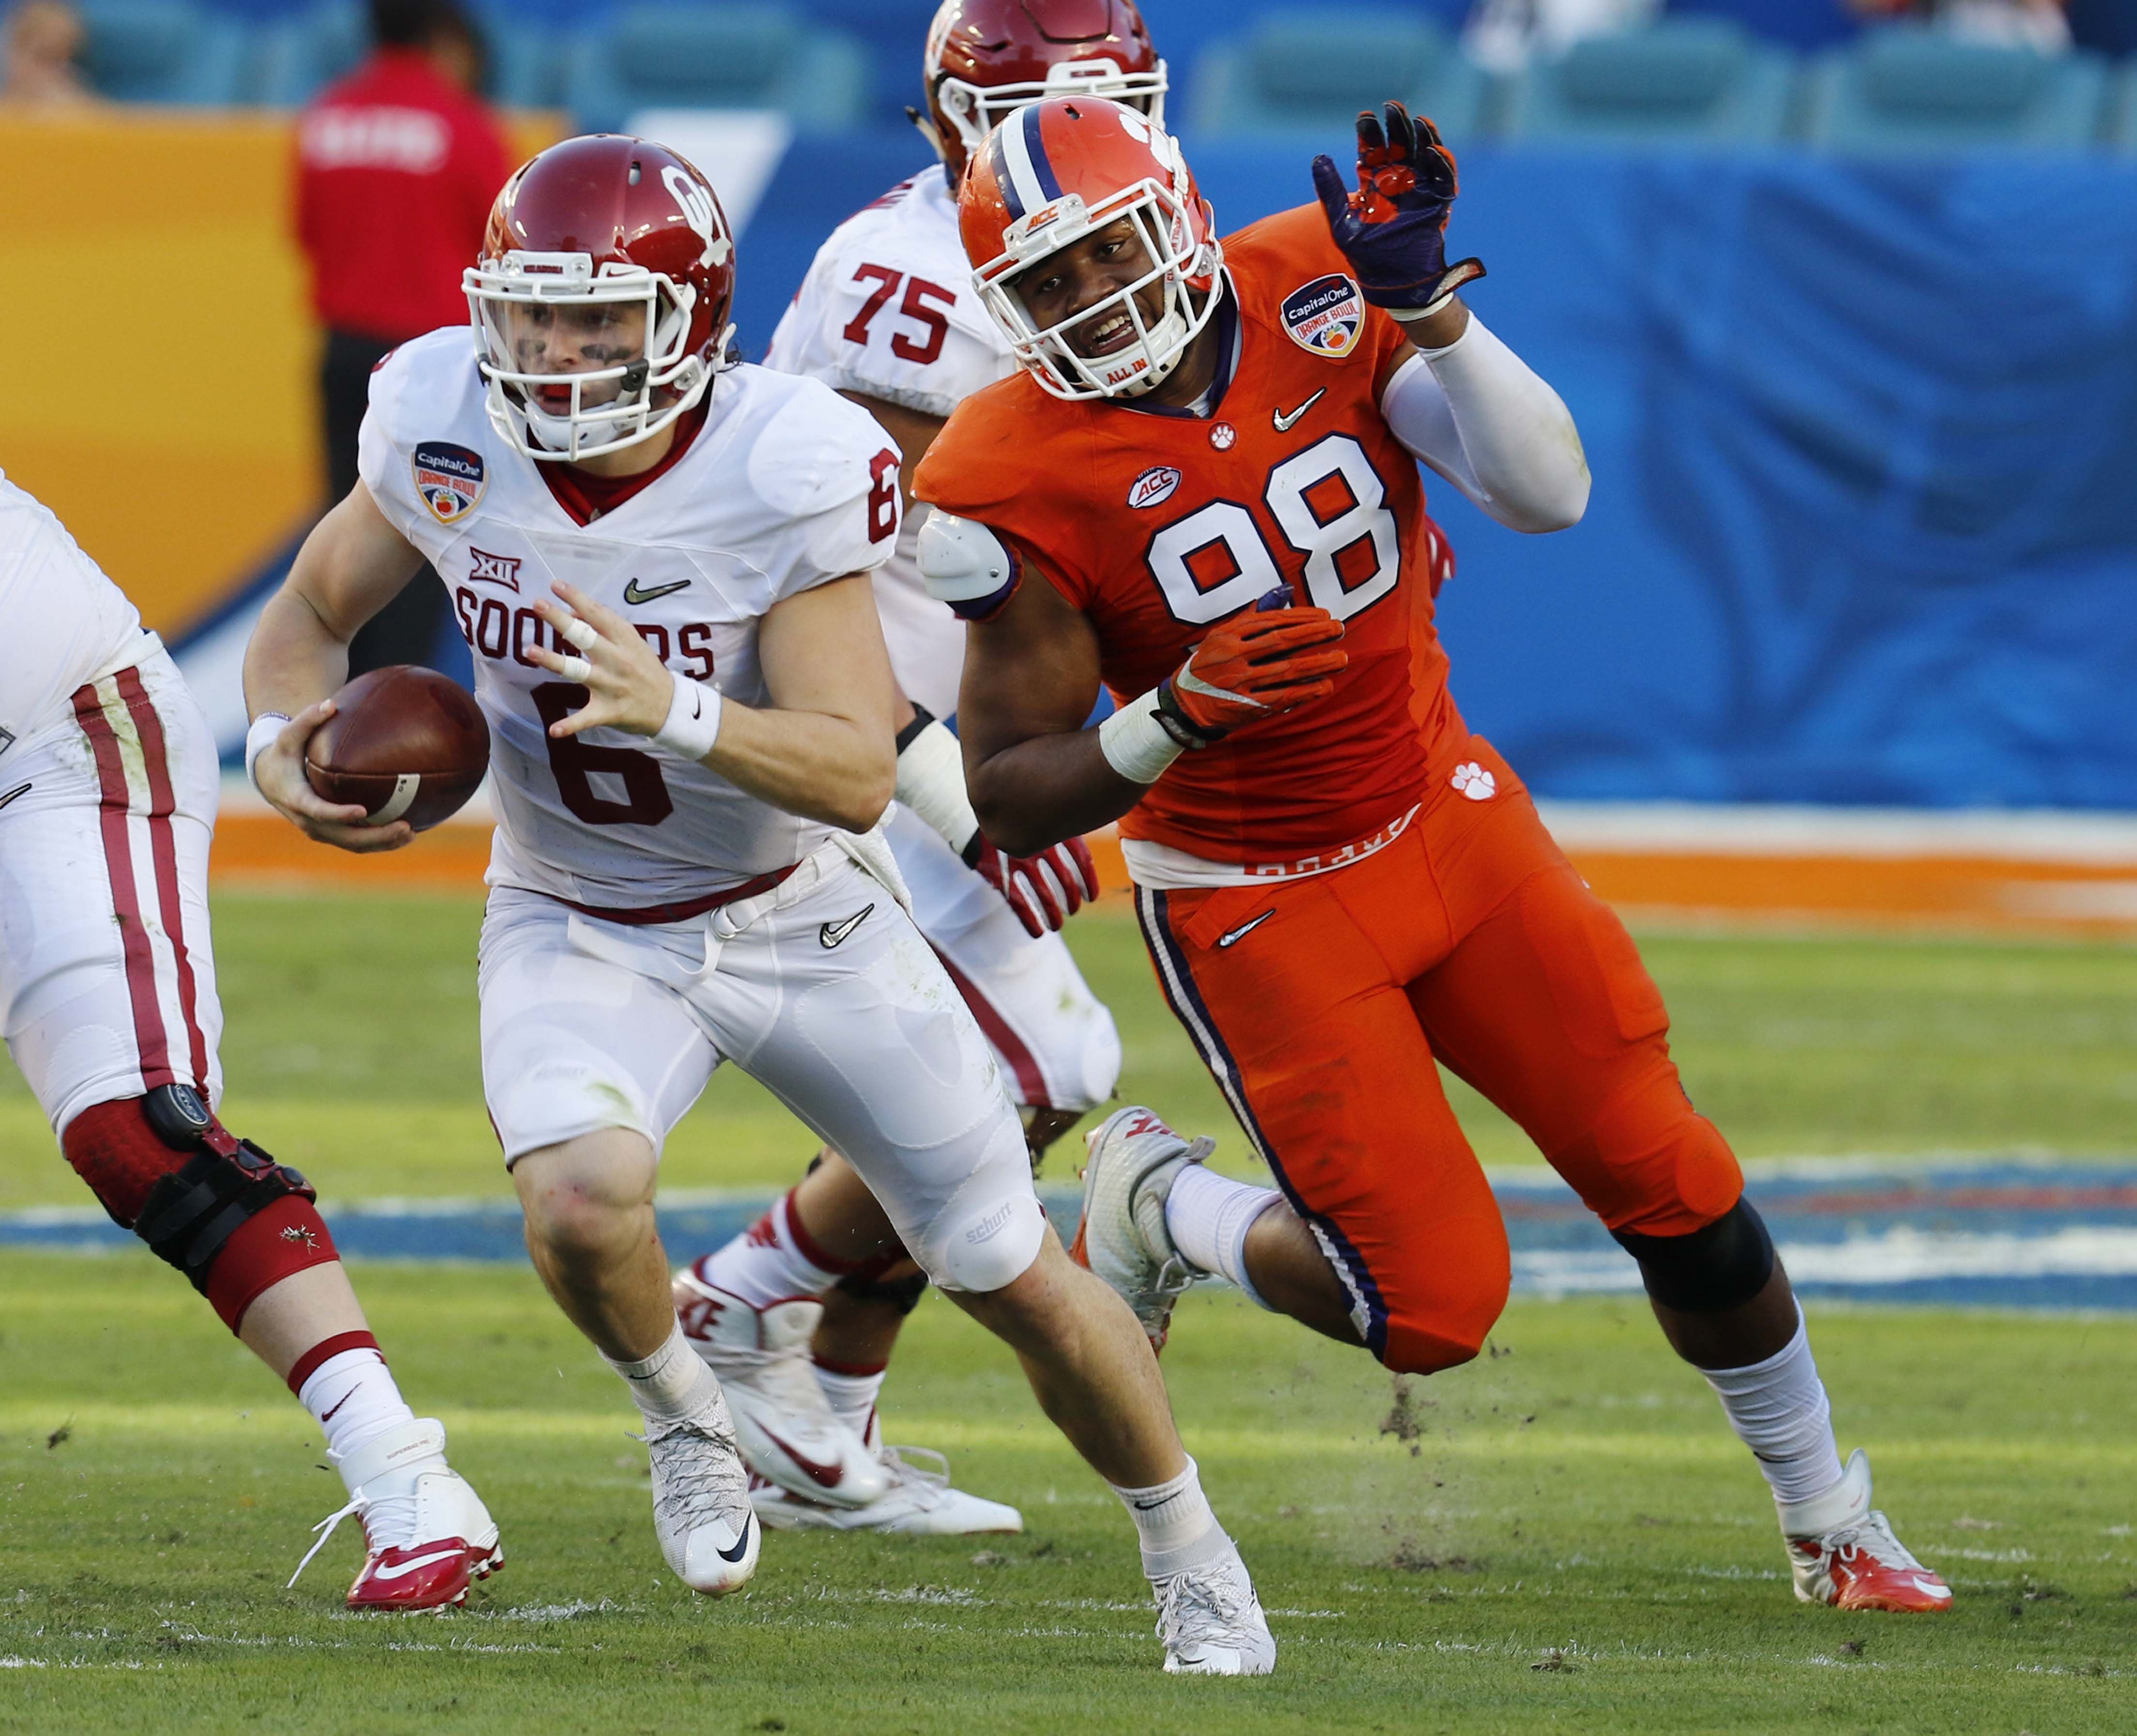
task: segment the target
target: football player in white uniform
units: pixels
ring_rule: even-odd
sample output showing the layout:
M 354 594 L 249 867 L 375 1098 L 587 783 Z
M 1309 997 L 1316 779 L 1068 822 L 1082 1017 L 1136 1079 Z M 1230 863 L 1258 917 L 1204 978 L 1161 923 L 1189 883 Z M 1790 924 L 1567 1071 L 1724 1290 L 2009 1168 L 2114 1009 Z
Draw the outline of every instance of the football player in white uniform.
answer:
M 385 1364 L 303 1176 L 221 1126 L 221 1027 L 205 887 L 221 774 L 212 732 L 156 635 L 49 510 L 2 476 L 0 482 L 0 1028 L 70 1161 L 112 1218 L 188 1277 L 227 1326 L 294 1392 L 319 1423 L 351 1500 L 321 1531 L 358 1514 L 368 1539 L 365 1563 L 347 1597 L 351 1607 L 420 1609 L 457 1603 L 503 1559 L 497 1529 L 471 1488 L 446 1465 L 441 1425 L 412 1416 Z
M 922 69 L 928 112 L 913 114 L 942 163 L 899 184 L 840 226 L 825 243 L 773 336 L 766 365 L 822 381 L 868 410 L 900 445 L 905 483 L 958 401 L 1015 370 L 1008 347 L 975 292 L 958 230 L 955 187 L 967 156 L 1004 114 L 1039 97 L 1083 90 L 1127 102 L 1161 119 L 1166 71 L 1131 0 L 944 0 L 927 36 Z M 917 535 L 928 513 L 908 493 L 897 550 L 874 572 L 874 597 L 898 688 L 898 799 L 883 828 L 913 897 L 913 917 L 979 1020 L 1024 1116 L 1034 1167 L 1049 1145 L 1116 1091 L 1122 1051 L 1111 1015 L 1088 988 L 1058 930 L 1098 886 L 1080 840 L 1025 861 L 1005 857 L 984 838 L 966 794 L 958 743 L 942 722 L 956 710 L 964 649 L 964 625 L 927 592 L 917 564 Z M 794 1390 L 813 1374 L 835 1413 L 874 1442 L 882 1438 L 875 1406 L 895 1337 L 926 1282 L 902 1251 L 888 1260 L 856 1257 L 881 1234 L 882 1212 L 843 1160 L 827 1150 L 795 1191 L 759 1223 L 678 1275 L 675 1301 L 687 1333 L 732 1392 Z M 1020 1529 L 1015 1510 L 948 1487 L 947 1471 L 920 1471 L 901 1449 L 883 1454 L 893 1486 L 865 1506 L 845 1505 L 786 1456 L 751 1452 L 758 1512 L 770 1524 L 937 1533 Z
M 683 159 L 649 141 L 604 135 L 555 145 L 517 172 L 500 195 L 469 286 L 476 331 L 441 330 L 401 348 L 375 375 L 358 488 L 315 530 L 258 626 L 246 662 L 255 781 L 311 836 L 359 851 L 406 843 L 406 822 L 372 828 L 309 790 L 301 749 L 344 674 L 348 638 L 427 561 L 449 586 L 475 653 L 499 810 L 479 970 L 485 1097 L 523 1207 L 534 1264 L 558 1303 L 625 1380 L 646 1421 L 657 1537 L 679 1578 L 716 1595 L 751 1577 L 761 1539 L 728 1405 L 678 1323 L 653 1209 L 660 1143 L 725 1058 L 765 1083 L 859 1173 L 928 1276 L 1019 1352 L 1044 1410 L 1121 1496 L 1138 1529 L 1171 1669 L 1230 1674 L 1270 1668 L 1274 1650 L 1244 1568 L 1179 1443 L 1155 1361 L 1127 1306 L 1067 1257 L 1038 1206 L 1019 1120 L 977 1025 L 907 912 L 905 887 L 875 826 L 894 787 L 893 691 L 867 576 L 896 543 L 899 453 L 876 422 L 820 382 L 729 362 L 733 244 L 711 187 Z M 882 1466 L 810 1383 L 791 1416 L 814 1433 L 759 1447 L 820 1463 L 849 1500 L 883 1493 Z

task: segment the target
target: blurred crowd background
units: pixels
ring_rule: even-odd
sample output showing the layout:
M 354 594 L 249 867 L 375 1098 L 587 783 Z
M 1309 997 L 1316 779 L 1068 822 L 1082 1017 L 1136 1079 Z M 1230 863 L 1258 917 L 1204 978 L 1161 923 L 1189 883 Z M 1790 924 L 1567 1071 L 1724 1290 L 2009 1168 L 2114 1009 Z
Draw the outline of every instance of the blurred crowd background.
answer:
M 1305 200 L 1314 152 L 1346 153 L 1356 109 L 1396 95 L 1438 119 L 1463 160 L 1456 245 L 1488 265 L 1471 304 L 1560 389 L 1580 422 L 1597 484 L 1587 521 L 1561 537 L 1518 538 L 1434 489 L 1462 565 L 1441 602 L 1463 705 L 1546 796 L 1593 801 L 2137 813 L 2137 0 L 1419 0 L 1386 6 L 1149 0 L 1143 11 L 1172 78 L 1167 113 L 1225 230 Z M 295 537 L 348 478 L 347 454 L 371 360 L 417 328 L 463 317 L 456 278 L 503 167 L 566 131 L 626 127 L 674 143 L 712 174 L 741 237 L 740 342 L 758 355 L 815 248 L 840 219 L 932 159 L 909 123 L 932 0 L 801 0 L 771 5 L 420 0 L 22 0 L 6 13 L 0 91 L 0 260 L 45 312 L 0 408 L 0 466 L 51 501 L 173 641 L 231 743 L 241 735 L 233 653 Z M 427 602 L 387 649 L 453 665 L 460 652 Z M 353 194 L 347 170 L 383 164 L 402 178 Z
M 2137 148 L 2137 108 L 2112 64 L 2137 47 L 2137 7 L 2129 0 L 1412 0 L 1409 5 L 1327 5 L 1298 0 L 1157 0 L 1148 10 L 1175 79 L 1174 124 L 1208 135 L 1319 129 L 1387 84 L 1431 110 L 1450 137 L 1796 139 L 1859 149 L 1990 139 Z M 640 109 L 684 106 L 780 109 L 815 131 L 893 124 L 912 97 L 914 49 L 934 8 L 927 0 L 808 0 L 786 4 L 612 4 L 610 0 L 470 0 L 465 13 L 469 79 L 501 105 L 566 111 L 578 130 L 611 129 Z M 22 0 L 7 15 L 4 99 L 22 105 L 71 106 L 100 101 L 295 108 L 359 64 L 370 46 L 364 6 L 353 0 L 295 6 L 270 0 Z

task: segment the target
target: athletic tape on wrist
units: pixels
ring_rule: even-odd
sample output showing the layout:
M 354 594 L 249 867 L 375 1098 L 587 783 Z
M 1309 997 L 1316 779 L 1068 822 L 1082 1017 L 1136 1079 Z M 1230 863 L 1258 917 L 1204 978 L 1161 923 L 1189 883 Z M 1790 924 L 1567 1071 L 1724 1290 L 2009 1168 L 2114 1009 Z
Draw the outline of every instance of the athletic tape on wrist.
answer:
M 723 704 L 720 693 L 679 673 L 670 672 L 673 691 L 668 717 L 653 739 L 655 744 L 689 761 L 702 761 L 713 749 L 718 737 Z
M 937 834 L 961 856 L 981 831 L 966 788 L 961 745 L 944 725 L 930 718 L 908 737 L 897 756 L 895 798 Z
M 1166 730 L 1159 718 L 1156 689 L 1118 708 L 1099 725 L 1100 747 L 1109 765 L 1124 779 L 1142 785 L 1154 784 L 1185 749 Z
M 247 780 L 258 790 L 256 772 L 256 763 L 260 756 L 292 720 L 288 715 L 272 712 L 265 712 L 254 719 L 249 727 L 245 740 L 244 764 Z
M 1455 299 L 1456 290 L 1449 290 L 1423 307 L 1413 309 L 1390 309 L 1387 310 L 1396 320 L 1406 325 L 1429 318 L 1445 309 Z

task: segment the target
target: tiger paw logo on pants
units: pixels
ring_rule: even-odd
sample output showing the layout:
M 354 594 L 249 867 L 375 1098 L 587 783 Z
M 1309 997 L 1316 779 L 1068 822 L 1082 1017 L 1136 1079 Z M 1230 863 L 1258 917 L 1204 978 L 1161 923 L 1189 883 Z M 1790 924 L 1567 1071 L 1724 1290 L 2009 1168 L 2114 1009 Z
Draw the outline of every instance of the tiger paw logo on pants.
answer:
M 1496 793 L 1496 780 L 1493 774 L 1473 761 L 1458 766 L 1452 775 L 1452 786 L 1471 800 L 1481 801 L 1491 799 Z

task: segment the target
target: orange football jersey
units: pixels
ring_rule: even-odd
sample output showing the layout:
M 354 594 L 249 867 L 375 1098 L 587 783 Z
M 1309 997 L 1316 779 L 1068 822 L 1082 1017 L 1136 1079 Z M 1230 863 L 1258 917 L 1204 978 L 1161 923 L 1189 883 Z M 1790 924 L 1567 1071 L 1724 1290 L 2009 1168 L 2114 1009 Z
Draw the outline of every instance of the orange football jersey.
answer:
M 1381 417 L 1377 391 L 1403 339 L 1400 325 L 1365 303 L 1317 205 L 1265 219 L 1224 241 L 1237 322 L 1237 363 L 1211 417 L 1053 398 L 1022 372 L 964 399 L 933 444 L 915 479 L 918 498 L 1000 533 L 1096 626 L 1104 682 L 1118 700 L 1143 693 L 1176 669 L 1210 629 L 1288 580 L 1298 601 L 1323 606 L 1344 621 L 1349 664 L 1331 698 L 1181 756 L 1121 824 L 1122 833 L 1223 862 L 1272 866 L 1307 858 L 1367 837 L 1410 810 L 1467 736 L 1446 688 L 1446 660 L 1434 626 L 1434 595 L 1453 568 L 1446 539 L 1427 513 L 1417 464 Z

